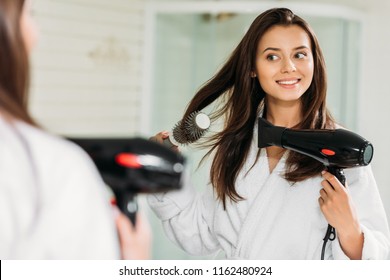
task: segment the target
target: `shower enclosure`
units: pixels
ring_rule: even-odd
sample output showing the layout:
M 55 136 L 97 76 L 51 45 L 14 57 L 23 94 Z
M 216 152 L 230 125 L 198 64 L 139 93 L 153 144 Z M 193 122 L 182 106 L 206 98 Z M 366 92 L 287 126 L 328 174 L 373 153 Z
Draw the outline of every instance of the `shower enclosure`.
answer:
M 212 77 L 238 43 L 251 23 L 259 13 L 274 6 L 275 2 L 246 2 L 242 1 L 230 2 L 159 2 L 148 4 L 145 15 L 146 21 L 144 84 L 144 94 L 142 132 L 149 135 L 165 129 L 170 129 L 181 117 L 189 101 L 202 84 Z M 359 12 L 343 7 L 305 3 L 304 5 L 289 2 L 286 6 L 305 19 L 310 23 L 317 35 L 324 53 L 328 72 L 328 106 L 336 119 L 344 126 L 353 130 L 357 129 L 357 113 L 360 86 L 359 81 L 360 56 L 363 25 L 362 16 Z M 191 258 L 170 243 L 160 231 L 162 225 L 154 224 L 156 230 L 153 257 L 159 259 Z M 193 182 L 200 190 L 207 185 L 208 163 L 193 172 Z M 192 149 L 185 149 L 184 152 L 187 157 L 191 169 L 195 170 L 203 153 Z

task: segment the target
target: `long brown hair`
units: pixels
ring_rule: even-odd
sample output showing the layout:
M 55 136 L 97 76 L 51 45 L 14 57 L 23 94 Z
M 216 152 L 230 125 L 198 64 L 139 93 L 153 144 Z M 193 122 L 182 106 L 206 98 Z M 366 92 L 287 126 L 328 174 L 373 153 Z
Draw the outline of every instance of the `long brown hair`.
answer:
M 222 99 L 222 104 L 212 117 L 212 121 L 223 116 L 225 121 L 223 130 L 210 137 L 208 144 L 204 144 L 211 149 L 206 155 L 214 154 L 210 172 L 211 182 L 217 194 L 218 198 L 222 200 L 224 208 L 226 207 L 226 199 L 230 198 L 234 203 L 242 199 L 235 189 L 235 181 L 247 157 L 253 136 L 253 129 L 259 114 L 260 104 L 264 104 L 265 93 L 257 79 L 251 78 L 251 73 L 255 68 L 256 53 L 259 41 L 265 32 L 275 25 L 287 26 L 298 25 L 307 33 L 311 41 L 315 69 L 312 84 L 301 98 L 302 106 L 302 120 L 295 128 L 319 129 L 333 127 L 334 122 L 326 107 L 326 100 L 327 82 L 325 65 L 323 55 L 316 37 L 308 23 L 288 9 L 284 8 L 274 8 L 264 12 L 256 18 L 228 60 L 222 67 L 196 94 L 190 102 L 183 117 L 183 120 L 194 111 L 201 110 L 215 101 Z M 288 156 L 285 178 L 291 182 L 298 182 L 318 174 L 323 168 L 322 164 L 306 156 L 291 151 Z
M 0 0 L 0 110 L 14 118 L 21 120 L 32 125 L 36 125 L 29 113 L 27 104 L 28 102 L 29 75 L 29 63 L 28 56 L 23 38 L 21 32 L 20 21 L 25 2 L 24 0 Z

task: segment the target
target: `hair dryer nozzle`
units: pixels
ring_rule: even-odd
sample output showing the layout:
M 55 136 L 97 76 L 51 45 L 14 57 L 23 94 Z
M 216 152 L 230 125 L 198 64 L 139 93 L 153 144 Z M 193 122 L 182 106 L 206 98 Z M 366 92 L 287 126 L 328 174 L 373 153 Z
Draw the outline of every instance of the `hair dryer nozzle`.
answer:
M 282 127 L 275 126 L 263 118 L 259 118 L 258 121 L 258 148 L 262 148 L 270 146 L 282 146 L 281 142 L 283 133 L 286 128 Z

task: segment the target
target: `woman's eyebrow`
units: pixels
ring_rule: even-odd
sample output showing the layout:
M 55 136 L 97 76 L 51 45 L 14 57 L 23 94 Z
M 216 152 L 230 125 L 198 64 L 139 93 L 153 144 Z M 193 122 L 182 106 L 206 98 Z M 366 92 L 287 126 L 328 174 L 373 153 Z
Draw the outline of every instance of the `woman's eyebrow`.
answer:
M 262 53 L 266 52 L 267 51 L 281 51 L 281 49 L 279 48 L 269 47 L 265 49 Z
M 282 51 L 280 50 L 282 49 L 273 47 L 269 47 L 265 49 L 262 53 L 266 52 L 267 51 Z M 304 45 L 301 46 L 299 46 L 293 49 L 293 50 L 308 49 L 310 48 Z
M 304 45 L 303 45 L 295 48 L 294 49 L 294 50 L 307 49 L 308 49 L 310 48 Z

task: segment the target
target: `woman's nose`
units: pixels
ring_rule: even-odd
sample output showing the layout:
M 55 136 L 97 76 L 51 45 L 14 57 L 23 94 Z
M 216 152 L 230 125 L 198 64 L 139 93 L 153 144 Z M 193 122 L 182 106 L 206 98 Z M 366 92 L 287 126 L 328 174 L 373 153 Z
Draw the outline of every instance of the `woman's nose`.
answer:
M 283 62 L 282 68 L 281 71 L 283 73 L 288 73 L 296 71 L 296 69 L 295 65 L 291 59 L 285 59 Z

